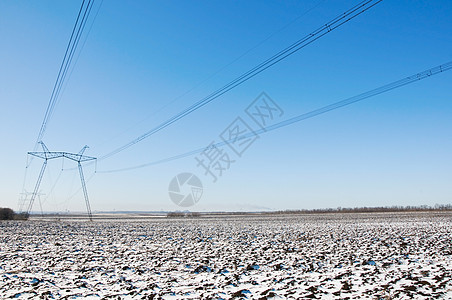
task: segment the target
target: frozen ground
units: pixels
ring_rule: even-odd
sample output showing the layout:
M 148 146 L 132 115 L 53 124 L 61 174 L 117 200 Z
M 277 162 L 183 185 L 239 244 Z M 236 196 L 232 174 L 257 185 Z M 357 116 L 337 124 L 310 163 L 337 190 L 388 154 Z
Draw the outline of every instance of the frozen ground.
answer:
M 0 298 L 45 298 L 68 299 L 82 298 L 147 299 L 197 299 L 201 298 L 218 299 L 335 299 L 411 299 L 452 298 L 452 213 L 394 213 L 390 214 L 339 214 L 294 216 L 230 217 L 184 220 L 175 219 L 102 221 L 54 221 L 0 222 Z

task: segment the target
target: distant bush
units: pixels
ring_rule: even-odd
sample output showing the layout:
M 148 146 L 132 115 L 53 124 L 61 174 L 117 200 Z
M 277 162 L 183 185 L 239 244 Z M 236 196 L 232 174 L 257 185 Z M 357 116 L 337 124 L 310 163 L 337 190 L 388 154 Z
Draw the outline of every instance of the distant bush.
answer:
M 29 216 L 27 213 L 24 213 L 16 214 L 12 209 L 8 208 L 0 208 L 0 220 L 27 220 Z
M 177 218 L 184 217 L 185 214 L 182 212 L 169 212 L 168 214 L 167 212 L 167 217 L 173 218 Z
M 0 220 L 13 220 L 15 215 L 14 211 L 12 209 L 8 208 L 0 208 Z
M 186 213 L 186 217 L 190 217 L 195 218 L 199 217 L 202 215 L 198 212 L 188 212 L 190 213 Z
M 168 214 L 167 212 L 167 217 L 172 218 L 194 218 L 199 217 L 202 215 L 198 212 L 169 212 Z
M 17 220 L 28 220 L 29 218 L 29 214 L 24 212 L 25 213 L 18 213 L 17 215 L 17 212 L 14 216 L 14 219 Z

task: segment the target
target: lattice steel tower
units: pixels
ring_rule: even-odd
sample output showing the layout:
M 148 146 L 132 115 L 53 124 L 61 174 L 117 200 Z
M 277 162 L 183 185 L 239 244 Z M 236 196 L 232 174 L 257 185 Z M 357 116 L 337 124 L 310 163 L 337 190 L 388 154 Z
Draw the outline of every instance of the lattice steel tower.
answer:
M 62 158 L 66 158 L 73 161 L 77 162 L 82 186 L 88 214 L 90 221 L 92 221 L 92 214 L 85 181 L 81 162 L 96 160 L 96 158 L 83 155 L 84 151 L 88 148 L 88 146 L 84 146 L 79 153 L 57 152 L 53 152 L 49 151 L 45 144 L 41 141 L 40 143 L 43 149 L 43 152 L 28 152 L 28 154 L 39 158 L 44 159 L 36 184 L 26 211 L 27 214 L 30 214 L 32 207 L 38 193 L 39 188 L 47 165 L 48 160 L 53 159 Z

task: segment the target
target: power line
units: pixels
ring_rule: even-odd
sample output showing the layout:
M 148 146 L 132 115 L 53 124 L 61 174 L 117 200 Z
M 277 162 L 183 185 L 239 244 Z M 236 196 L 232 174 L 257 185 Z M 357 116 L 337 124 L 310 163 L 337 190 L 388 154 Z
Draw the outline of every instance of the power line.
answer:
M 91 11 L 92 5 L 93 7 L 94 0 L 88 0 L 87 4 L 85 5 L 86 0 L 83 0 L 74 25 L 64 56 L 63 60 L 60 66 L 59 71 L 51 95 L 39 133 L 34 147 L 35 152 L 45 133 L 47 125 L 54 111 L 56 105 L 59 99 L 60 92 L 68 70 L 72 61 L 74 54 L 75 53 L 81 36 L 85 27 L 85 25 Z
M 318 7 L 327 0 L 320 0 L 319 2 L 286 24 L 275 31 L 259 42 L 225 65 L 221 67 L 205 78 L 178 96 L 163 105 L 155 111 L 150 114 L 143 119 L 119 133 L 102 142 L 100 145 L 104 144 L 129 131 L 158 113 L 173 104 L 177 101 L 186 96 L 211 79 L 241 59 L 246 56 L 254 50 L 265 43 L 273 37 L 287 28 Z
M 59 83 L 54 102 L 52 105 L 51 113 L 49 115 L 49 119 L 51 118 L 54 111 L 57 105 L 60 100 L 59 96 L 61 92 L 68 72 L 71 68 L 70 67 L 80 41 L 80 39 L 85 28 L 87 20 L 92 8 L 94 1 L 89 0 L 87 7 L 85 11 L 81 22 L 81 26 L 79 27 L 75 41 L 75 42 L 72 46 L 68 61 L 68 62 L 65 67 L 62 78 Z M 75 65 L 75 63 L 72 67 L 72 71 L 74 69 Z
M 61 93 L 64 93 L 64 91 L 67 85 L 67 81 L 70 80 L 71 77 L 77 63 L 82 53 L 86 43 L 88 39 L 88 37 L 92 29 L 96 19 L 102 6 L 103 2 L 103 0 L 101 0 L 100 4 L 98 6 L 95 14 L 93 18 L 92 19 L 91 23 L 79 50 L 76 58 L 74 64 L 73 64 L 68 76 L 67 75 L 67 80 L 63 88 Z
M 452 69 L 452 62 L 449 62 L 427 70 L 402 79 L 385 85 L 369 91 L 323 107 L 294 117 L 289 119 L 275 124 L 247 134 L 241 135 L 232 139 L 214 144 L 210 147 L 220 147 L 237 140 L 244 139 L 269 132 L 273 130 L 293 124 L 331 111 L 363 100 L 406 85 Z M 104 171 L 96 171 L 99 173 L 110 173 L 127 171 L 159 164 L 172 161 L 200 153 L 207 148 L 203 147 L 174 156 L 159 160 L 131 167 Z
M 214 92 L 208 96 L 200 100 L 164 122 L 140 136 L 126 144 L 99 158 L 101 160 L 108 158 L 134 145 L 156 133 L 193 112 L 221 96 L 236 87 L 240 85 L 303 48 L 325 35 L 371 8 L 383 0 L 367 0 L 361 2 L 316 30 L 305 36 L 296 42 L 271 57 L 263 62 Z

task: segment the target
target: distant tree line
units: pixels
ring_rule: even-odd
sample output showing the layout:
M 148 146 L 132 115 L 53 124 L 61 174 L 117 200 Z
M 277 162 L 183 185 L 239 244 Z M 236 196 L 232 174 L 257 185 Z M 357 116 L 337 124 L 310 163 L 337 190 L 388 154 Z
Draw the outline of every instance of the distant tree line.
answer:
M 171 212 L 167 213 L 167 217 L 172 218 L 190 218 L 199 217 L 200 215 L 200 213 L 198 212 L 182 212 L 176 211 L 178 212 Z
M 437 204 L 433 206 L 424 205 L 418 206 L 396 206 L 374 207 L 364 207 L 344 208 L 340 207 L 336 208 L 316 209 L 287 210 L 282 211 L 270 212 L 266 212 L 266 214 L 304 214 L 334 213 L 355 213 L 360 212 L 364 213 L 381 212 L 406 212 L 429 211 L 452 211 L 452 204 Z
M 215 215 L 234 215 L 238 216 L 255 215 L 264 215 L 287 214 L 314 214 L 337 213 L 359 213 L 396 212 L 400 212 L 445 211 L 452 211 L 452 204 L 436 204 L 433 206 L 424 205 L 418 206 L 396 206 L 374 207 L 360 207 L 346 208 L 340 207 L 334 208 L 312 209 L 286 210 L 258 212 L 207 212 L 203 213 L 195 212 L 183 212 L 179 211 L 166 213 L 168 218 L 192 218 L 199 217 L 202 215 L 208 216 Z
M 0 220 L 27 220 L 28 218 L 28 214 L 24 213 L 16 214 L 12 209 L 8 208 L 0 208 Z

